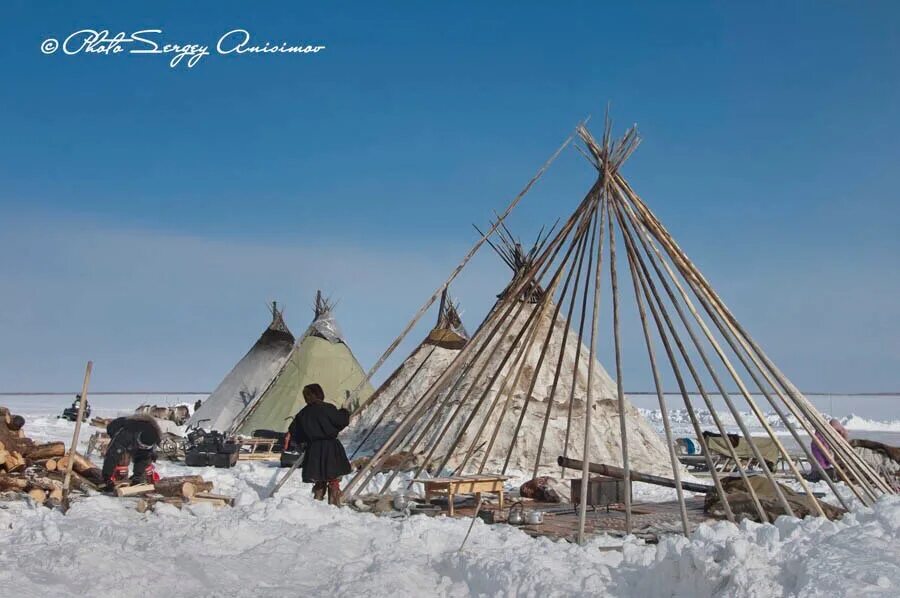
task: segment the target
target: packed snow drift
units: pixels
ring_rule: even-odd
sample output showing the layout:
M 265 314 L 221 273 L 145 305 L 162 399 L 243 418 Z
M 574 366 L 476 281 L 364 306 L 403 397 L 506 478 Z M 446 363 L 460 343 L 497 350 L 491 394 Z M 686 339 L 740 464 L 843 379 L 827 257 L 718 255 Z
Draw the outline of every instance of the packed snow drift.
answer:
M 236 496 L 236 507 L 216 509 L 204 504 L 180 509 L 161 504 L 155 512 L 136 513 L 133 500 L 94 496 L 77 500 L 67 515 L 21 501 L 0 503 L 0 585 L 5 596 L 54 597 L 74 595 L 122 597 L 157 596 L 455 596 L 896 596 L 900 591 L 900 497 L 884 497 L 871 509 L 858 506 L 841 520 L 779 518 L 773 525 L 717 523 L 700 526 L 689 540 L 673 534 L 654 546 L 634 538 L 595 537 L 584 546 L 532 538 L 512 526 L 476 523 L 463 551 L 459 551 L 470 521 L 446 518 L 381 516 L 328 506 L 311 500 L 310 486 L 293 477 L 274 499 L 264 498 L 282 471 L 266 463 L 241 462 L 233 469 L 192 468 L 160 462 L 163 476 L 198 473 L 215 482 L 217 492 Z M 74 423 L 24 411 L 29 435 L 42 440 L 70 440 Z M 636 484 L 636 494 L 643 500 L 670 500 L 672 491 Z M 82 451 L 89 433 L 82 431 Z M 821 482 L 813 490 L 828 490 Z

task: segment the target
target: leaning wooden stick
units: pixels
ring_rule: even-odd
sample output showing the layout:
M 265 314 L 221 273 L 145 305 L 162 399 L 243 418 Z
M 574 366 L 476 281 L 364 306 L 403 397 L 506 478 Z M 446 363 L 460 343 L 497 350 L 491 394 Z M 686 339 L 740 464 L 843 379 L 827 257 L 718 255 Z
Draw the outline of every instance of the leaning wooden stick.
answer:
M 458 552 L 462 551 L 469 537 L 473 527 L 476 519 L 478 518 L 483 497 L 479 495 L 475 510 L 467 532 L 461 545 Z
M 275 486 L 267 498 L 272 498 L 277 492 L 291 476 L 294 472 L 301 464 L 303 460 L 304 455 L 302 452 L 294 462 L 290 468 L 282 478 Z
M 74 457 L 77 447 L 84 410 L 87 399 L 88 388 L 93 366 L 92 361 L 88 361 L 83 381 L 73 437 L 68 454 L 66 472 L 63 483 L 63 492 L 62 507 L 64 511 L 68 509 L 68 498 L 75 458 Z

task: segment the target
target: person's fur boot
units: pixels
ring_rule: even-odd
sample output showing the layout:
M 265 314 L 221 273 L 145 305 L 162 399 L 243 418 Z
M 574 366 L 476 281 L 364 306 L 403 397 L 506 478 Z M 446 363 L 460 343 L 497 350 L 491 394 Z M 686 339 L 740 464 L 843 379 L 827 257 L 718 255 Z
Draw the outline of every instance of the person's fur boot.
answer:
M 341 506 L 342 502 L 342 494 L 339 480 L 333 480 L 328 482 L 328 492 L 329 504 L 336 506 Z
M 320 501 L 324 500 L 326 494 L 327 484 L 326 482 L 315 482 L 313 488 L 313 499 Z

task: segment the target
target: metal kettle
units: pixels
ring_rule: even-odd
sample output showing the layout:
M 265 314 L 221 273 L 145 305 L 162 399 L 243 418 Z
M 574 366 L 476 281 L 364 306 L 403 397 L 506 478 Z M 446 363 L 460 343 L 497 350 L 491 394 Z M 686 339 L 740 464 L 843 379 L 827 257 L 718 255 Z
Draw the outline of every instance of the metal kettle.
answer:
M 514 525 L 521 525 L 525 523 L 525 518 L 524 511 L 523 507 L 521 503 L 516 503 L 510 508 L 507 519 L 507 523 Z

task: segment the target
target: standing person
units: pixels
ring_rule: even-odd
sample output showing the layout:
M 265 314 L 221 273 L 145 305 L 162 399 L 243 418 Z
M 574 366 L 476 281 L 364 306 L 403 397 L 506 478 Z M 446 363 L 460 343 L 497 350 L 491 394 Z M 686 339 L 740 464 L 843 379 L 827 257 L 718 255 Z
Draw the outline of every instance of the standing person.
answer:
M 834 464 L 832 460 L 831 447 L 826 438 L 822 433 L 817 431 L 815 435 L 819 442 L 811 441 L 811 449 L 812 455 L 830 479 L 835 479 Z M 839 420 L 833 418 L 829 421 L 829 425 L 841 436 L 846 440 L 849 438 L 849 434 Z M 815 468 L 809 476 L 810 481 L 816 482 L 824 480 L 821 475 Z M 825 450 L 819 447 L 819 443 L 823 446 Z
M 306 446 L 302 464 L 302 478 L 305 483 L 313 483 L 313 495 L 316 500 L 323 500 L 327 491 L 330 504 L 339 506 L 341 502 L 340 477 L 351 472 L 351 467 L 342 444 L 337 438 L 339 432 L 349 424 L 350 411 L 325 402 L 324 391 L 320 385 L 314 383 L 305 386 L 302 391 L 306 404 L 295 417 L 289 428 L 291 439 L 297 446 Z
M 133 464 L 133 472 L 130 480 L 131 484 L 138 484 L 158 481 L 158 475 L 152 464 L 156 457 L 155 448 L 161 441 L 162 433 L 154 418 L 144 415 L 134 415 L 115 419 L 106 426 L 110 441 L 102 468 L 102 476 L 109 489 L 113 488 L 116 482 L 124 480 L 128 474 L 129 463 Z

